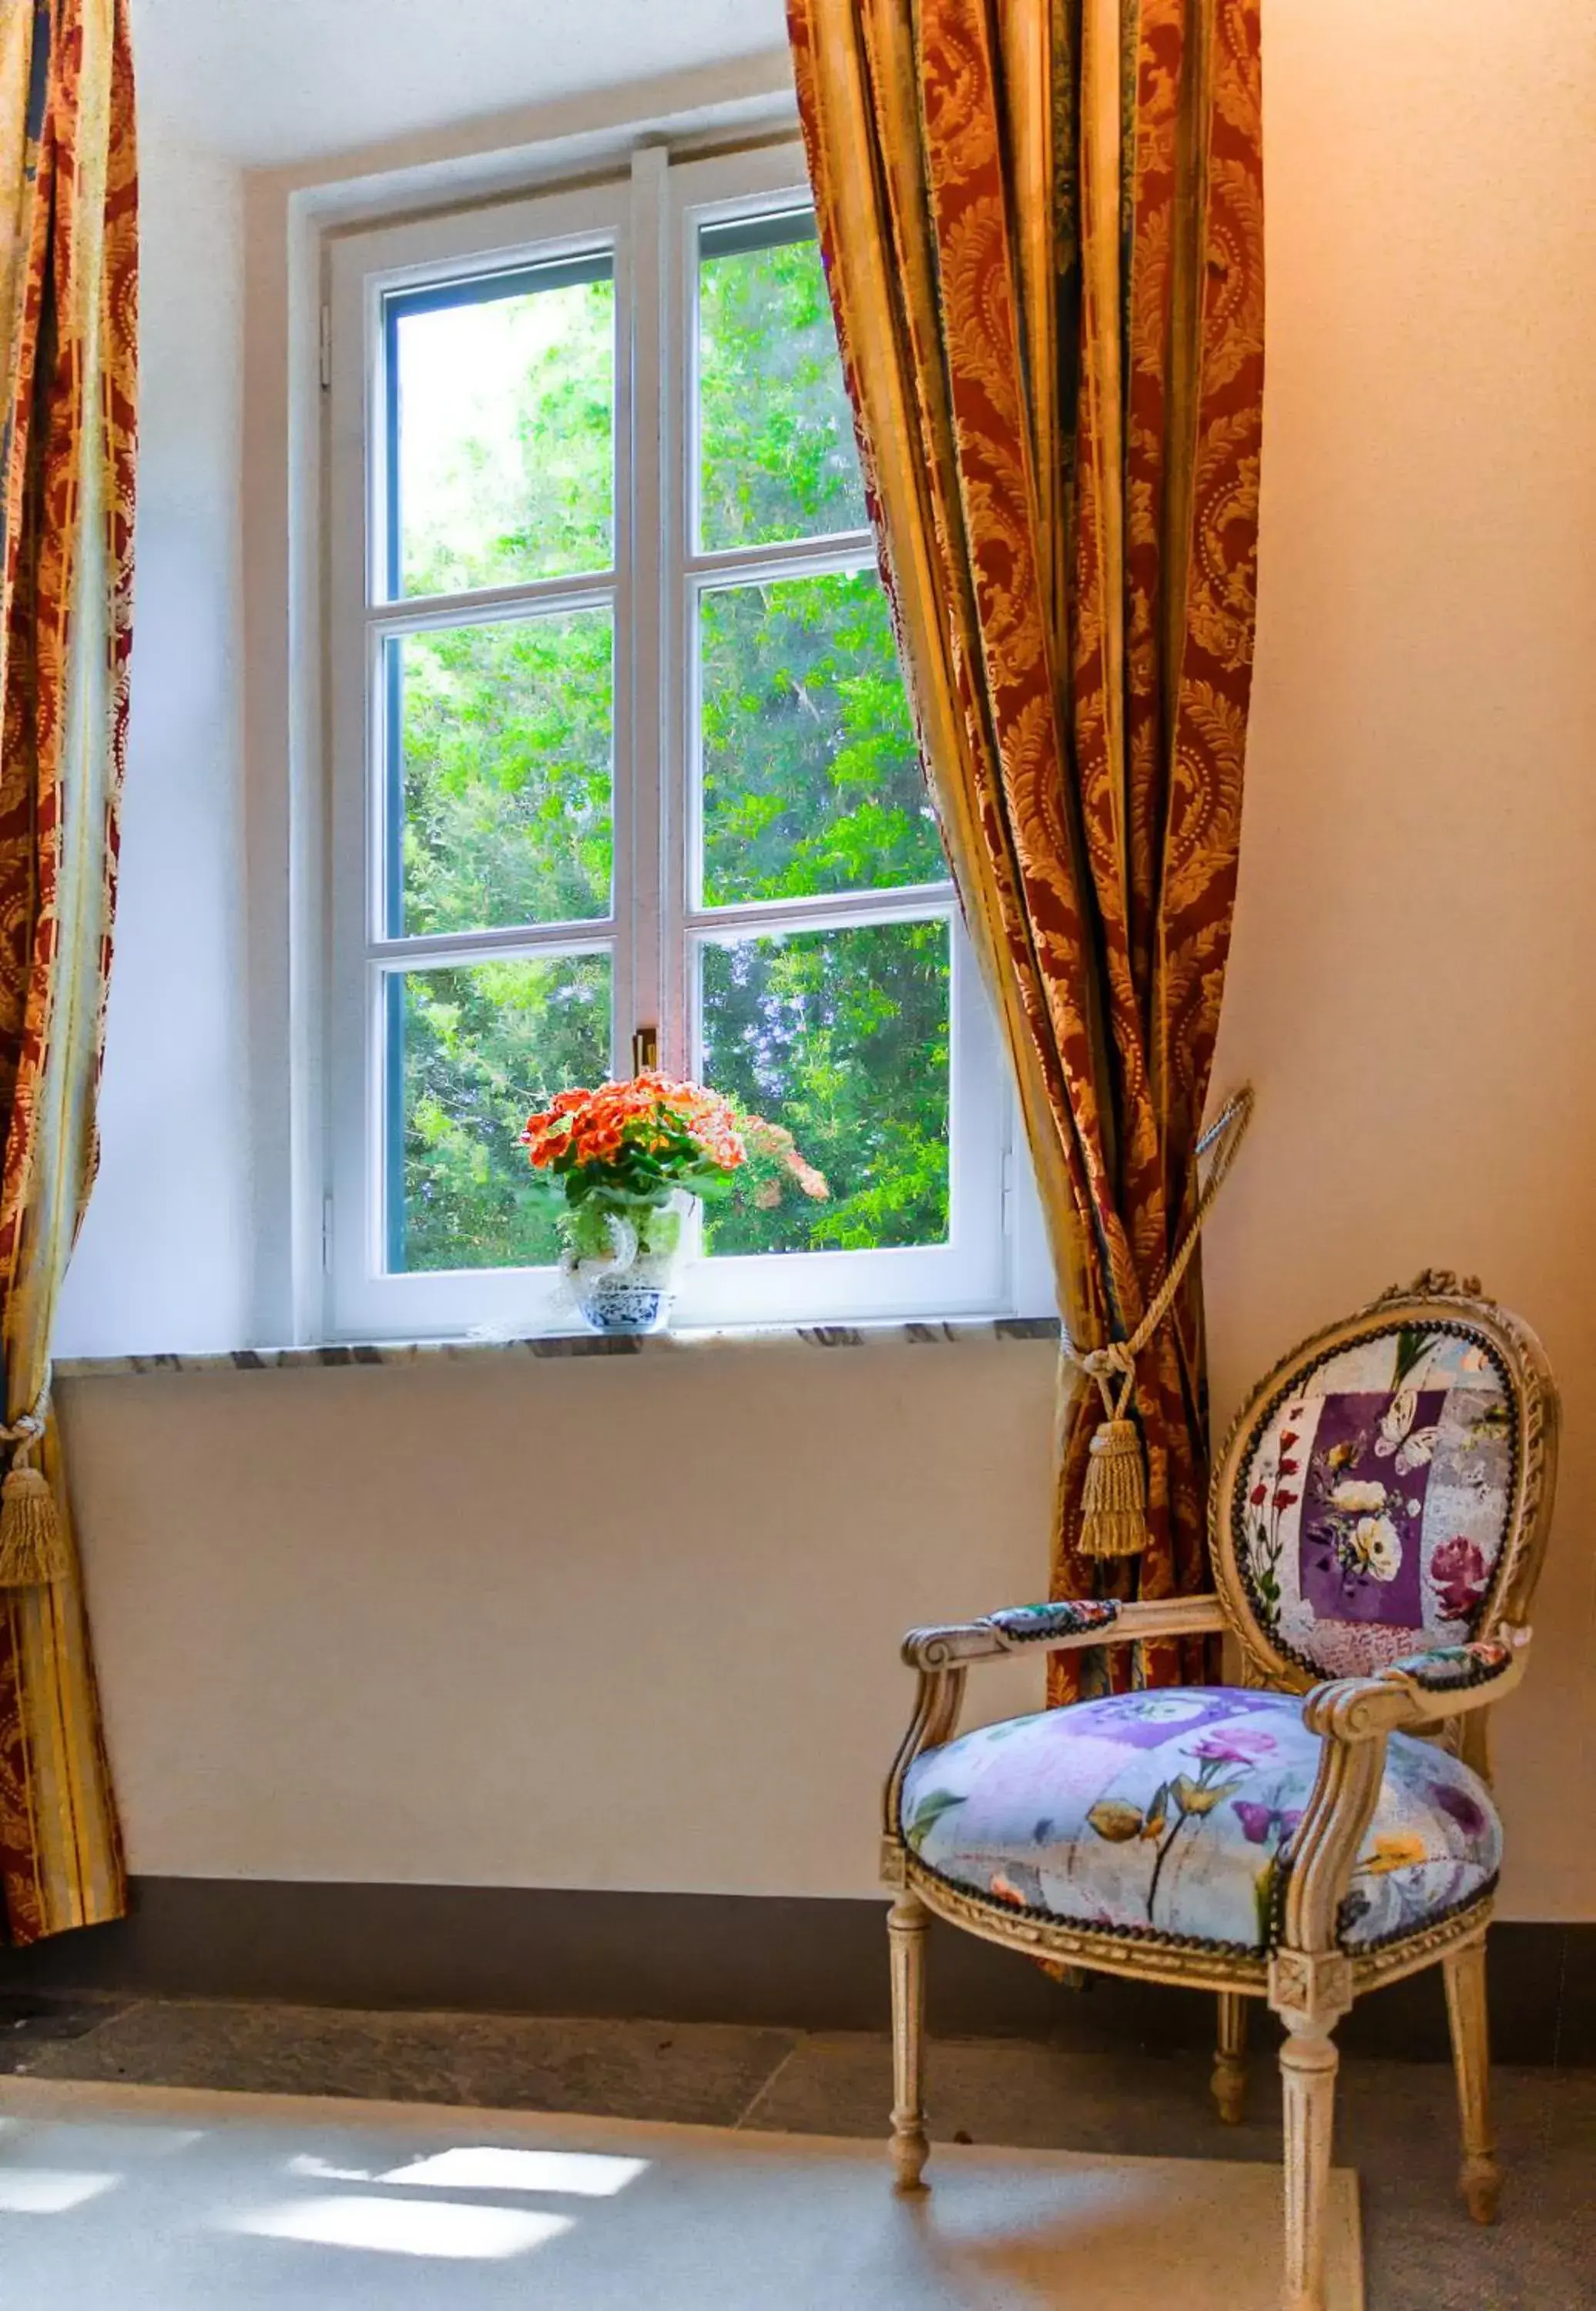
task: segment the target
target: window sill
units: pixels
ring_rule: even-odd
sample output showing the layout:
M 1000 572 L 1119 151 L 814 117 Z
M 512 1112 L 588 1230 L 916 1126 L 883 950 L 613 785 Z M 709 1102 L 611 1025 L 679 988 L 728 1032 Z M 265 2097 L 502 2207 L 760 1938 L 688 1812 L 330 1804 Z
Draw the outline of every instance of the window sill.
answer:
M 94 1379 L 119 1375 L 396 1365 L 511 1357 L 541 1360 L 552 1358 L 680 1354 L 708 1348 L 743 1348 L 774 1343 L 829 1349 L 1005 1341 L 1057 1341 L 1058 1320 L 1045 1317 L 998 1317 L 837 1324 L 779 1325 L 685 1330 L 642 1336 L 558 1333 L 518 1339 L 482 1338 L 157 1354 L 62 1359 L 54 1368 L 57 1380 Z

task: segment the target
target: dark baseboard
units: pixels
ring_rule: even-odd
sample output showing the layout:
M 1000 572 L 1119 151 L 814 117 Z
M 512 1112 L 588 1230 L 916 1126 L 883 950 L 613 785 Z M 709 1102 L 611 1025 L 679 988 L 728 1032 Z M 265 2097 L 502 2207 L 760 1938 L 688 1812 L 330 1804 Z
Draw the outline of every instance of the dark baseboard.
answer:
M 127 1920 L 58 1937 L 31 1950 L 0 1949 L 0 1998 L 9 1992 L 241 1999 L 366 2009 L 630 2016 L 824 2029 L 884 2029 L 888 2019 L 882 1903 L 869 1900 L 147 1878 L 135 1880 Z M 1060 1990 L 1030 1963 L 960 1932 L 936 1927 L 929 1967 L 930 2027 L 944 2035 L 1016 2034 L 1166 2050 L 1209 2044 L 1212 2017 L 1206 1996 L 1097 1976 L 1084 1993 Z M 1596 1923 L 1559 1925 L 1504 1922 L 1492 1928 L 1489 1948 L 1493 2040 L 1499 2061 L 1596 2064 Z M 1446 2028 L 1439 1974 L 1434 1969 L 1364 1999 L 1337 2034 L 1346 2050 L 1422 2060 L 1446 2059 Z

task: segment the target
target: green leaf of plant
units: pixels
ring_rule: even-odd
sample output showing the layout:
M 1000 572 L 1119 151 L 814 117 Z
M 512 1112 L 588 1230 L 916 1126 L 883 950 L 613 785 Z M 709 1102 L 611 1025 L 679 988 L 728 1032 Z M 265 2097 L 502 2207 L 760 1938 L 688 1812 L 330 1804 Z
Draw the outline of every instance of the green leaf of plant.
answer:
M 1441 1336 L 1427 1333 L 1416 1327 L 1404 1327 L 1399 1332 L 1397 1338 L 1393 1389 L 1400 1389 L 1406 1378 Z
M 929 1832 L 945 1814 L 967 1801 L 964 1795 L 943 1790 L 934 1790 L 924 1794 L 917 1802 L 904 1830 L 906 1840 L 916 1852 L 920 1852 Z

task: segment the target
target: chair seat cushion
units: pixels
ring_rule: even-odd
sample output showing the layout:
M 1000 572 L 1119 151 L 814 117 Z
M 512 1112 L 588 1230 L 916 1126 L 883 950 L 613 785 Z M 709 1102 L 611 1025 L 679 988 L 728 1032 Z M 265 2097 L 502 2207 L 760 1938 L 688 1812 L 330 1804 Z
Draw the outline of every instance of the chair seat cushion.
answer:
M 1159 1934 L 1260 1952 L 1270 1945 L 1280 1848 L 1302 1818 L 1317 1774 L 1321 1742 L 1303 1725 L 1301 1696 L 1225 1687 L 1129 1693 L 987 1726 L 920 1756 L 905 1778 L 901 1824 L 910 1848 L 937 1874 L 983 1897 L 1099 1931 Z M 1361 1848 L 1340 1923 L 1348 1949 L 1401 1937 L 1469 1903 L 1495 1881 L 1502 1849 L 1499 1820 L 1485 1784 L 1448 1752 L 1422 1739 L 1393 1734 L 1377 1811 Z

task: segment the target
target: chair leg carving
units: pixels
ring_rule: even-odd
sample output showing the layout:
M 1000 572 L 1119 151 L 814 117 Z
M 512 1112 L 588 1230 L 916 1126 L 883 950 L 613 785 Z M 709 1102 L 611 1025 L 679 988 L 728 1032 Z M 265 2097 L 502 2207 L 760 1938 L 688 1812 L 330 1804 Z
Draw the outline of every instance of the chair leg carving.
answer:
M 1234 2126 L 1243 2120 L 1247 2078 L 1248 2000 L 1238 1993 L 1222 1992 L 1217 1995 L 1217 2031 L 1211 2090 L 1220 2121 Z
M 1460 2111 L 1462 2151 L 1459 2187 L 1473 2219 L 1483 2226 L 1497 2219 L 1501 2178 L 1490 2115 L 1488 2022 L 1486 1976 L 1486 1947 L 1483 1939 L 1445 1958 L 1443 1967 Z
M 925 1945 L 929 1914 L 915 1894 L 903 1889 L 894 1902 L 888 1914 L 893 2019 L 894 2096 L 890 2144 L 896 2192 L 908 2195 L 927 2188 L 920 2177 L 929 2153 L 923 2106 L 925 1978 Z
M 1327 2222 L 1334 2123 L 1334 2099 L 1339 2053 L 1330 2035 L 1295 2028 L 1287 2017 L 1288 2032 L 1279 2055 L 1284 2092 L 1286 2238 L 1285 2311 L 1326 2311 Z

